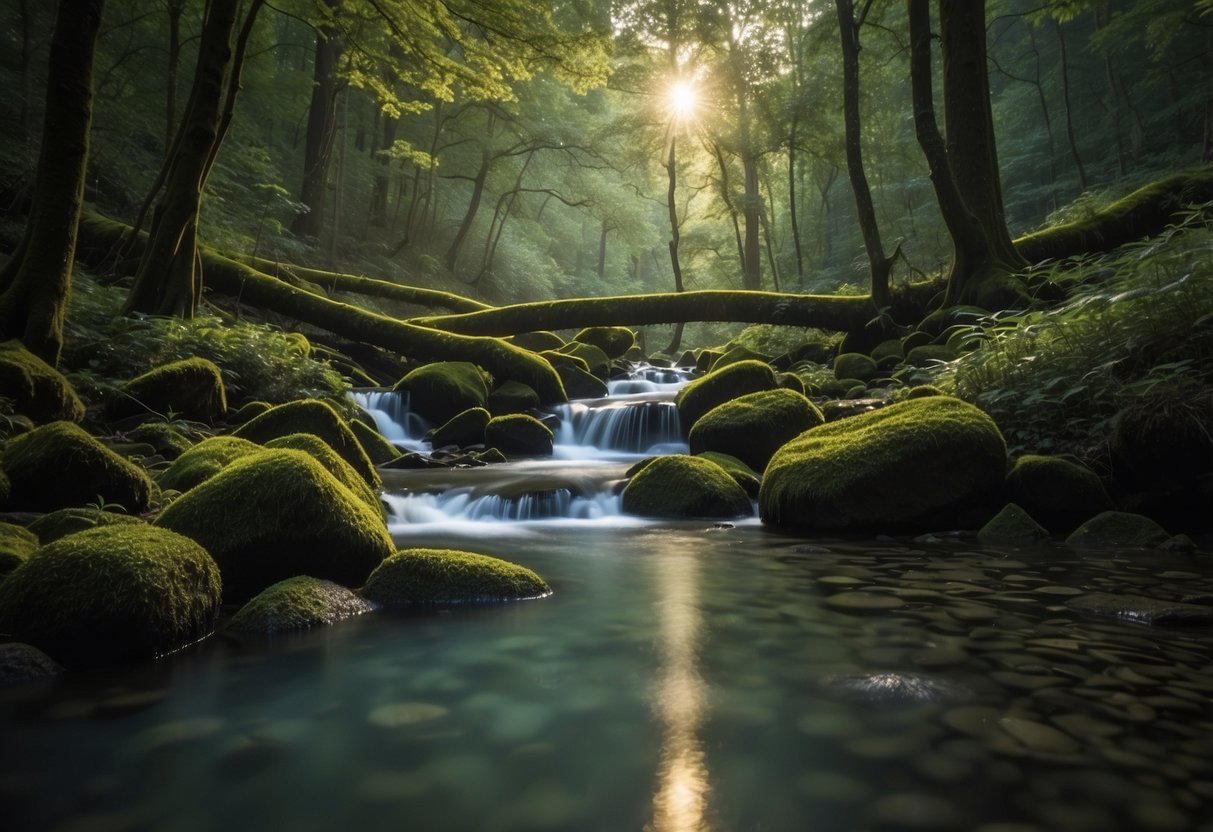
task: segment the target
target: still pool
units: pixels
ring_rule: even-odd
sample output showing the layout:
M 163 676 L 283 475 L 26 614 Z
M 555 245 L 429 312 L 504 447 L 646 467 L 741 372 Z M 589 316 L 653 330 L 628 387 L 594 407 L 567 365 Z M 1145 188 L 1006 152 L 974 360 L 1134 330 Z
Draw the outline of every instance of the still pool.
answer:
M 320 631 L 259 642 L 216 638 L 132 672 L 68 676 L 49 683 L 0 689 L 0 823 L 5 830 L 472 830 L 739 831 L 906 829 L 941 830 L 1213 830 L 1213 630 L 1207 620 L 1166 627 L 1084 613 L 1082 599 L 1096 592 L 1211 604 L 1213 564 L 1210 554 L 1084 552 L 1057 545 L 1025 550 L 980 548 L 970 541 L 853 540 L 785 537 L 750 523 L 719 529 L 704 523 L 595 527 L 502 523 L 499 536 L 404 538 L 400 544 L 462 546 L 520 562 L 548 577 L 555 594 L 540 601 L 404 615 L 376 613 Z

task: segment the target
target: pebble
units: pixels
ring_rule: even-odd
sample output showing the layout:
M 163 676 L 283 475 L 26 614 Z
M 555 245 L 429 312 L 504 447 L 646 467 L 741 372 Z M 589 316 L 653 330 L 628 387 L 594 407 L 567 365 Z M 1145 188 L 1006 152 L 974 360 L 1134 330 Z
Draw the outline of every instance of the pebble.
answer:
M 851 612 L 869 612 L 886 611 L 905 607 L 905 601 L 891 595 L 856 591 L 836 594 L 828 597 L 824 600 L 825 605 L 831 608 Z
M 1003 717 L 998 724 L 1004 731 L 1031 750 L 1045 754 L 1067 755 L 1077 753 L 1082 747 L 1081 743 L 1064 733 L 1040 722 L 1014 717 Z
M 449 711 L 445 708 L 434 704 L 419 702 L 403 702 L 379 706 L 370 711 L 367 718 L 370 723 L 379 727 L 392 728 L 408 726 L 418 724 L 446 716 Z

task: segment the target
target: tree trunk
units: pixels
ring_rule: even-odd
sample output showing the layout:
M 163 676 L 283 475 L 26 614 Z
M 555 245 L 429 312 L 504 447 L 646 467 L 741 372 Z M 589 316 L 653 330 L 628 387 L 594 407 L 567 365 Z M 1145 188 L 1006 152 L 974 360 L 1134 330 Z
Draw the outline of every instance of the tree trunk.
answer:
M 384 113 L 382 118 L 381 153 L 377 158 L 378 165 L 374 176 L 370 210 L 370 224 L 375 227 L 383 228 L 388 225 L 388 208 L 390 184 L 391 158 L 387 154 L 394 145 L 399 120 Z
M 762 201 L 759 191 L 758 160 L 751 147 L 747 146 L 743 151 L 742 158 L 745 190 L 743 208 L 744 223 L 743 288 L 747 290 L 760 290 L 762 281 L 761 247 L 761 221 Z
M 795 113 L 792 118 L 788 149 L 788 193 L 789 219 L 794 248 L 796 273 L 798 285 L 803 285 L 804 273 L 802 244 L 799 226 L 797 202 L 797 179 L 796 146 L 798 135 L 799 114 Z
M 727 162 L 724 157 L 723 150 L 718 142 L 712 141 L 713 153 L 716 159 L 721 177 L 721 197 L 728 211 L 734 233 L 738 259 L 738 265 L 744 272 L 745 251 L 737 209 L 732 198 Z
M 473 180 L 473 187 L 467 210 L 459 228 L 447 251 L 445 258 L 447 268 L 451 273 L 455 271 L 460 250 L 475 220 L 482 198 L 491 159 L 489 151 L 486 147 L 482 152 L 480 165 Z
M 671 236 L 668 245 L 675 287 L 675 292 L 682 293 L 684 289 L 679 250 L 680 242 L 680 222 L 677 215 L 676 191 L 677 177 L 676 135 L 671 133 L 670 147 L 665 167 L 667 171 L 667 209 L 670 226 Z M 675 327 L 665 353 L 672 354 L 680 350 L 684 327 L 680 321 Z
M 596 273 L 600 281 L 605 278 L 607 251 L 607 242 L 608 234 L 612 229 L 605 220 L 602 220 L 599 237 L 598 254 Z
M 317 27 L 311 98 L 308 113 L 303 172 L 299 201 L 308 206 L 309 212 L 298 214 L 292 226 L 292 231 L 296 236 L 318 238 L 324 226 L 324 204 L 327 187 L 328 172 L 336 131 L 336 99 L 338 91 L 337 66 L 341 52 L 341 46 L 332 27 L 323 23 Z M 341 0 L 324 0 L 330 15 L 338 6 Z
M 1073 121 L 1070 92 L 1067 46 L 1065 32 L 1060 22 L 1054 20 L 1054 24 L 1059 43 L 1060 57 L 1060 65 L 1062 76 L 1062 90 L 1068 143 L 1079 180 L 1080 190 L 1085 191 L 1088 186 L 1088 181 L 1077 143 Z
M 68 299 L 86 174 L 93 100 L 93 66 L 104 0 L 60 0 L 50 47 L 43 134 L 37 169 L 34 200 L 20 245 L 0 275 L 0 338 L 19 338 L 30 351 L 55 366 L 63 344 L 63 324 Z
M 184 10 L 185 0 L 168 0 L 166 7 L 168 18 L 169 39 L 167 57 L 164 146 L 165 156 L 169 155 L 177 125 L 176 99 L 181 51 L 180 32 L 180 22 Z

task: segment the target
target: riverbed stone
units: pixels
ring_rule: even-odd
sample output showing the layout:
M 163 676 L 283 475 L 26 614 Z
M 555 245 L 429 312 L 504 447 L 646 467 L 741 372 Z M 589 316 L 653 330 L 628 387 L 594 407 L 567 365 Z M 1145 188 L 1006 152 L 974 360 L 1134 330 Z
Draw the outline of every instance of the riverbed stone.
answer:
M 232 632 L 254 635 L 266 635 L 330 625 L 338 621 L 366 613 L 374 609 L 373 605 L 350 590 L 330 581 L 304 576 L 297 576 L 274 584 L 262 591 L 240 608 L 225 629 Z
M 171 531 L 142 523 L 101 527 L 72 534 L 36 550 L 25 563 L 0 584 L 0 629 L 45 651 L 61 663 L 70 666 L 148 659 L 190 643 L 210 633 L 220 605 L 221 585 L 219 570 L 209 554 L 193 540 Z
M 379 488 L 382 484 L 374 466 L 346 421 L 329 403 L 318 399 L 303 399 L 276 406 L 241 426 L 230 435 L 261 444 L 280 437 L 298 433 L 307 433 L 319 437 L 352 466 L 371 488 Z
M 1112 501 L 1099 478 L 1094 472 L 1075 457 L 1068 455 L 1025 455 L 1016 460 L 1007 476 L 1006 489 L 1008 498 L 1025 509 L 1039 523 L 1053 532 L 1070 532 L 1081 522 L 1098 513 L 1112 508 Z
M 1114 511 L 1105 511 L 1081 524 L 1066 540 L 1067 544 L 1074 546 L 1126 548 L 1155 548 L 1167 542 L 1171 537 L 1168 532 L 1150 518 L 1138 514 Z
M 780 447 L 806 430 L 824 422 L 822 412 L 803 395 L 784 388 L 777 388 L 737 397 L 714 408 L 698 419 L 690 430 L 688 438 L 691 454 L 699 454 L 705 451 L 716 451 L 734 456 L 756 471 L 763 471 L 772 456 Z
M 149 508 L 153 484 L 143 469 L 119 456 L 72 422 L 58 421 L 45 425 L 11 440 L 0 455 L 0 467 L 11 482 L 11 491 L 6 506 L 8 510 L 49 511 L 64 507 L 81 506 L 99 501 L 120 505 L 129 513 L 141 513 Z
M 400 550 L 385 560 L 371 573 L 360 593 L 362 597 L 374 603 L 389 606 L 416 606 L 488 603 L 539 598 L 551 594 L 551 589 L 541 577 L 528 568 L 491 556 L 463 551 L 444 549 L 414 548 Z
M 746 394 L 776 389 L 780 385 L 773 369 L 765 363 L 754 360 L 744 360 L 713 371 L 683 387 L 676 396 L 675 400 L 684 429 L 688 430 L 704 415 L 719 405 Z
M 666 518 L 728 518 L 751 514 L 751 502 L 745 492 L 723 468 L 707 459 L 683 455 L 656 457 L 629 480 L 622 494 L 622 508 L 625 513 L 647 517 Z
M 511 414 L 492 418 L 486 425 L 484 433 L 484 443 L 501 451 L 508 457 L 514 455 L 537 456 L 550 456 L 553 450 L 554 435 L 551 429 L 535 418 L 526 414 Z
M 210 360 L 198 356 L 161 365 L 123 384 L 108 407 L 110 418 L 119 419 L 134 416 L 154 416 L 179 418 L 208 423 L 224 415 L 227 409 L 226 392 L 219 368 Z
M 584 328 L 573 337 L 573 341 L 591 345 L 597 347 L 610 359 L 616 359 L 624 356 L 635 343 L 636 333 L 625 327 L 617 327 L 600 326 Z
M 409 406 L 412 412 L 417 413 L 432 424 L 439 425 L 468 408 L 486 406 L 488 389 L 485 373 L 475 364 L 462 361 L 433 362 L 414 369 L 397 382 L 393 389 L 400 393 L 409 393 Z
M 988 500 L 1002 485 L 1006 463 L 1006 445 L 991 417 L 969 404 L 946 395 L 909 400 L 807 430 L 775 453 L 764 474 L 759 503 L 761 517 L 765 523 L 826 529 L 913 527 L 948 521 L 959 510 Z
M 85 416 L 85 407 L 66 378 L 53 367 L 32 353 L 17 339 L 0 342 L 0 387 L 5 396 L 13 400 L 15 412 L 24 415 L 38 425 L 58 421 L 80 422 Z
M 156 481 L 161 489 L 185 492 L 212 477 L 233 461 L 260 451 L 262 447 L 254 442 L 234 436 L 215 436 L 204 440 L 183 453 L 166 469 L 157 476 Z
M 475 407 L 463 411 L 428 433 L 426 437 L 435 449 L 451 446 L 463 447 L 485 443 L 485 430 L 492 417 L 489 410 L 482 407 Z
M 158 517 L 156 524 L 189 536 L 208 549 L 223 574 L 226 600 L 242 600 L 283 579 L 304 574 L 350 586 L 360 585 L 374 568 L 394 550 L 381 515 L 354 494 L 308 454 L 294 449 L 269 449 L 232 462 L 225 469 L 177 499 Z
M 1000 512 L 978 531 L 977 536 L 982 543 L 993 545 L 1006 545 L 1017 546 L 1030 545 L 1049 538 L 1049 531 L 1035 521 L 1031 515 L 1016 503 L 1008 503 Z
M 1118 594 L 1098 592 L 1077 596 L 1066 601 L 1066 607 L 1095 616 L 1118 618 L 1141 623 L 1159 625 L 1207 625 L 1213 622 L 1213 606 L 1170 601 L 1129 594 Z

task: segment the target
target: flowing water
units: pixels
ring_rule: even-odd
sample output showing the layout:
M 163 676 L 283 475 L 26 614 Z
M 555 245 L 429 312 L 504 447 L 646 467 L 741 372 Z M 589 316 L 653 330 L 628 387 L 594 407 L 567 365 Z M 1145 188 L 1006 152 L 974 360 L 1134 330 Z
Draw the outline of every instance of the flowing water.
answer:
M 248 829 L 583 830 L 664 832 L 905 829 L 940 830 L 1209 830 L 1213 815 L 1213 634 L 1208 625 L 1164 627 L 1088 615 L 1076 600 L 1097 592 L 1209 603 L 1213 588 L 1210 553 L 1088 552 L 1053 544 L 1025 549 L 979 547 L 960 537 L 848 539 L 782 535 L 749 518 L 730 523 L 642 521 L 618 515 L 617 486 L 635 451 L 597 447 L 582 459 L 516 463 L 476 470 L 387 472 L 392 533 L 401 545 L 456 546 L 529 565 L 549 580 L 555 594 L 540 601 L 410 614 L 373 613 L 324 630 L 246 643 L 219 636 L 135 671 L 72 675 L 48 683 L 0 689 L 0 817 L 5 830 L 217 830 Z

